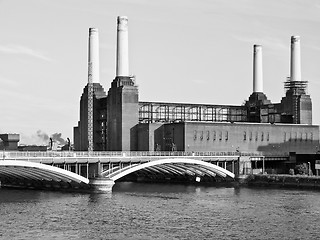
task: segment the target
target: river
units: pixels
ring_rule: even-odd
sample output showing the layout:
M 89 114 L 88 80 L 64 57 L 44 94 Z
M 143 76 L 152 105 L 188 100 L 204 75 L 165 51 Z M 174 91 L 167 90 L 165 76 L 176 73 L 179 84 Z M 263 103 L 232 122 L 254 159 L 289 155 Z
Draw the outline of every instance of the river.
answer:
M 157 184 L 127 183 L 123 182 L 115 185 L 112 193 L 103 194 L 95 193 L 75 193 L 26 190 L 0 189 L 0 239 L 144 239 L 318 239 L 320 232 L 320 192 L 288 189 L 274 189 L 202 186 L 197 185 Z

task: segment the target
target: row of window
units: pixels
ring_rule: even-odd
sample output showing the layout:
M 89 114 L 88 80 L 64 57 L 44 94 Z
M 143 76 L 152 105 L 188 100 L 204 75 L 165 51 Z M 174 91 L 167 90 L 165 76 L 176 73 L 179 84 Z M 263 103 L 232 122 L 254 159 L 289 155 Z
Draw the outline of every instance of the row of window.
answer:
M 211 137 L 213 141 L 219 140 L 220 141 L 225 140 L 226 142 L 229 138 L 229 136 L 228 131 L 211 131 L 213 132 L 207 131 L 200 131 L 194 130 L 194 140 L 210 140 Z M 291 132 L 284 132 L 284 142 L 289 141 L 303 141 L 313 140 L 313 133 Z M 243 134 L 243 140 L 246 141 L 269 141 L 270 137 L 269 132 L 250 132 L 244 131 Z
M 304 132 L 306 133 L 298 132 L 288 132 L 290 133 L 284 132 L 284 141 L 304 141 L 302 140 L 306 141 L 311 140 L 312 142 L 313 138 L 313 134 L 312 132 L 310 133 Z
M 245 130 L 244 132 L 243 139 L 244 141 L 248 140 L 251 141 L 253 140 L 258 141 L 260 137 L 261 142 L 262 141 L 269 141 L 269 132 L 266 133 L 262 132 L 261 133 L 257 132 L 253 133 L 254 132 L 248 132 L 248 134 Z
M 219 132 L 214 131 L 212 132 L 212 136 L 210 136 L 210 131 L 205 131 L 207 132 L 201 131 L 199 131 L 199 134 L 197 130 L 194 130 L 194 140 L 197 140 L 199 138 L 201 140 L 210 140 L 210 137 L 212 137 L 213 141 L 217 140 L 221 141 L 223 139 L 227 141 L 229 137 L 228 131 L 225 131 L 224 133 L 221 131 L 217 131 Z

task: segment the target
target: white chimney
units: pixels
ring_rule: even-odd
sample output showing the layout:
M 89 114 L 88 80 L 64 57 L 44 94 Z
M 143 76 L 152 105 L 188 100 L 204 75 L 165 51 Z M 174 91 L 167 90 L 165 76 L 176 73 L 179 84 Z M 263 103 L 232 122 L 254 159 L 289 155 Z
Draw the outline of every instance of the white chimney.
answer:
M 300 42 L 300 37 L 298 36 L 291 36 L 291 60 L 290 79 L 292 81 L 301 81 L 301 61 Z
M 116 72 L 116 76 L 129 76 L 129 66 L 128 45 L 128 18 L 125 16 L 118 16 L 117 21 L 117 55 Z
M 254 45 L 253 60 L 253 92 L 263 92 L 263 76 L 262 59 L 262 46 L 260 45 Z
M 100 83 L 99 76 L 99 42 L 98 29 L 94 28 L 89 28 L 89 37 L 88 56 L 88 82 L 96 83 Z

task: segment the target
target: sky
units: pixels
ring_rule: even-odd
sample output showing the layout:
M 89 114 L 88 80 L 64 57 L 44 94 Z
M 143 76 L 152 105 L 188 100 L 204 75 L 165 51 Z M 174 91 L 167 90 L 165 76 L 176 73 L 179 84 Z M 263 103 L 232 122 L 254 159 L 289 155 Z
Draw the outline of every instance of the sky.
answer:
M 73 142 L 73 128 L 79 120 L 79 101 L 87 80 L 87 64 L 88 28 L 93 27 L 99 28 L 100 50 L 100 82 L 107 93 L 115 74 L 116 36 L 116 16 L 127 16 L 129 31 L 129 61 L 130 73 L 135 75 L 139 90 L 139 101 L 152 101 L 207 104 L 241 105 L 252 93 L 253 44 L 261 44 L 263 49 L 263 66 L 264 92 L 273 103 L 278 103 L 285 94 L 283 84 L 290 72 L 290 36 L 296 35 L 301 37 L 302 79 L 309 82 L 308 89 L 313 105 L 313 125 L 320 125 L 320 0 L 127 0 L 0 0 L 0 133 L 20 133 L 20 144 L 43 144 L 43 136 L 59 135 L 63 139 L 70 138 Z

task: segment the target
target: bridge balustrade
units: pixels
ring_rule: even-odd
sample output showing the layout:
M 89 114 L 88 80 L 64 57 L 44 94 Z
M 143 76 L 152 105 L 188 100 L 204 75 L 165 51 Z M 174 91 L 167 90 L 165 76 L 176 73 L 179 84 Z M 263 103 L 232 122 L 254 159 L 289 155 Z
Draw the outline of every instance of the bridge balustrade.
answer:
M 174 151 L 130 151 L 116 152 L 110 151 L 98 152 L 92 151 L 94 152 L 89 152 L 59 151 L 35 152 L 23 152 L 9 151 L 0 152 L 0 158 L 9 158 L 13 159 L 18 158 L 31 158 L 40 157 L 47 158 L 45 157 L 62 158 L 67 158 L 90 157 L 124 157 L 155 156 L 227 156 L 240 155 L 236 152 L 196 152 Z
M 263 154 L 258 152 L 219 152 L 207 151 L 203 152 L 199 151 L 195 152 L 173 151 L 133 151 L 113 152 L 109 151 L 99 152 L 84 152 L 62 151 L 34 152 L 21 152 L 9 151 L 0 152 L 0 159 L 37 159 L 35 158 L 44 159 L 61 159 L 65 158 L 69 161 L 73 159 L 82 159 L 86 158 L 91 160 L 101 158 L 105 159 L 108 158 L 115 158 L 119 159 L 119 157 L 127 158 L 134 157 L 140 157 L 144 158 L 149 157 L 173 157 L 171 156 L 180 157 L 191 157 L 189 156 L 197 157 L 236 156 L 263 156 Z M 271 155 L 269 154 L 264 154 L 264 156 L 269 157 L 288 157 L 288 154 L 282 154 Z

